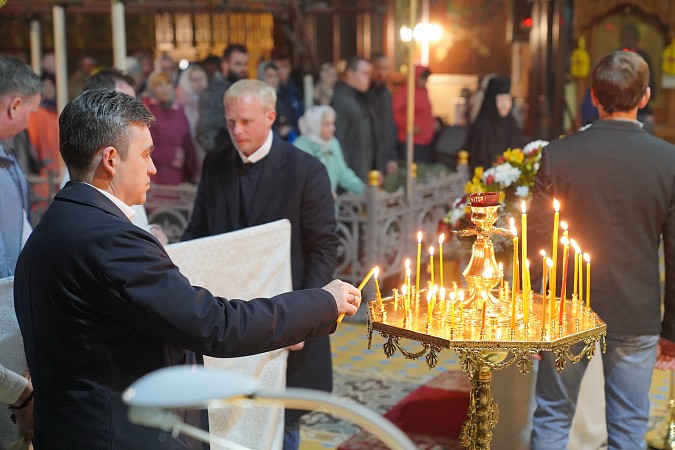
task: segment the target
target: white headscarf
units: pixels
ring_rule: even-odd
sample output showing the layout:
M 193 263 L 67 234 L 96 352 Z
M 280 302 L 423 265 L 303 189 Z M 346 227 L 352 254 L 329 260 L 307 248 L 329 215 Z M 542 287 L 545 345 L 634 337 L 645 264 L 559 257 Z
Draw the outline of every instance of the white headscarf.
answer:
M 326 114 L 331 114 L 334 118 L 336 115 L 335 111 L 330 105 L 317 105 L 307 110 L 299 120 L 298 124 L 301 134 L 309 139 L 318 143 L 324 146 L 328 146 L 329 141 L 323 140 L 320 136 L 322 123 Z

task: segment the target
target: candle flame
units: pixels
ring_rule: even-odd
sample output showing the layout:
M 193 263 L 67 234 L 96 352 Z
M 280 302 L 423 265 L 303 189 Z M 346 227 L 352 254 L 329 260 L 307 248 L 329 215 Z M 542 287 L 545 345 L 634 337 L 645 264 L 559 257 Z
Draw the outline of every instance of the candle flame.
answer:
M 445 238 L 445 234 L 443 233 L 441 233 L 438 240 L 439 244 L 439 246 L 443 244 Z
M 514 223 L 514 219 L 512 217 L 510 220 L 510 230 L 512 234 L 516 237 L 518 236 L 516 227 L 515 227 Z
M 408 257 L 405 261 L 405 268 L 408 269 L 410 268 L 410 260 Z
M 430 291 L 428 291 L 427 294 L 427 301 L 430 302 L 432 296 L 432 292 Z
M 502 262 L 499 262 L 498 265 L 500 271 L 504 271 L 503 270 L 504 267 Z
M 547 254 L 545 250 L 541 250 L 540 253 L 540 254 L 542 257 L 546 257 Z
M 522 201 L 521 204 L 521 210 L 523 214 L 526 214 L 526 208 L 527 206 L 525 201 Z
M 374 269 L 373 274 L 374 277 L 377 281 L 379 274 L 379 268 L 377 265 Z
M 553 262 L 551 258 L 546 258 L 546 263 L 549 268 L 552 268 L 553 266 Z
M 440 290 L 440 298 L 442 301 L 445 297 L 445 294 L 446 292 L 444 287 L 441 287 Z
M 560 208 L 560 204 L 558 200 L 554 198 L 554 199 L 553 203 L 555 212 L 559 212 Z
M 421 243 L 422 239 L 422 232 L 420 231 L 418 231 L 417 235 L 417 239 L 418 243 Z
M 449 295 L 451 301 L 454 302 L 456 298 L 456 296 L 455 292 L 451 292 Z
M 587 263 L 590 263 L 590 259 L 591 259 L 589 254 L 588 253 L 584 253 L 584 258 Z
M 569 239 L 567 237 L 563 236 L 561 239 L 561 243 L 565 246 L 568 246 L 569 244 Z
M 481 297 L 485 300 L 487 300 L 488 297 L 486 292 L 485 291 L 481 291 Z
M 571 239 L 571 244 L 574 248 L 576 253 L 581 253 L 581 250 L 579 246 L 575 240 L 573 239 Z
M 560 225 L 563 230 L 566 231 L 568 230 L 568 226 L 567 222 L 563 221 L 561 221 Z
M 429 247 L 429 252 L 432 257 L 434 254 L 434 247 L 432 246 Z
M 526 267 L 529 271 L 530 266 L 530 262 L 529 259 L 526 259 Z
M 459 292 L 459 300 L 462 301 L 464 300 L 464 292 L 465 291 L 461 290 Z
M 410 277 L 411 273 L 411 269 L 409 267 L 405 269 L 406 276 L 409 277 Z

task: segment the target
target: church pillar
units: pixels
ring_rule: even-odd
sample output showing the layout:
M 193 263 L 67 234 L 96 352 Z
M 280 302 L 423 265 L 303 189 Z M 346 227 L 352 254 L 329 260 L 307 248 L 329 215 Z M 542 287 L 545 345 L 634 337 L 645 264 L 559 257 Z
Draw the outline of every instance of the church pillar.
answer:
M 31 61 L 31 66 L 33 70 L 38 76 L 42 75 L 41 66 L 41 25 L 38 19 L 32 19 L 30 22 L 30 39 Z
M 56 74 L 57 113 L 60 114 L 68 101 L 68 68 L 67 60 L 65 7 L 58 5 L 53 7 L 52 11 L 53 17 L 54 39 L 54 47 Z
M 114 67 L 124 72 L 127 70 L 126 62 L 127 46 L 126 41 L 125 18 L 125 12 L 124 3 L 120 0 L 111 0 L 111 12 L 113 43 L 113 63 Z

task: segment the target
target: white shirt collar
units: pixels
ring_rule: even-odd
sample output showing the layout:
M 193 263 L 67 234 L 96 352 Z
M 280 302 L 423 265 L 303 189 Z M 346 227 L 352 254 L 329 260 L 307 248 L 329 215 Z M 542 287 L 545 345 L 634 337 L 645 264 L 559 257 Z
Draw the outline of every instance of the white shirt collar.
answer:
M 106 191 L 100 189 L 88 183 L 83 183 L 90 186 L 100 192 L 113 202 L 125 215 L 129 220 L 132 220 L 135 214 L 135 212 L 131 207 L 127 205 L 122 201 L 110 193 Z
M 267 138 L 263 145 L 254 152 L 248 157 L 242 153 L 238 151 L 239 155 L 241 158 L 244 164 L 251 163 L 257 163 L 269 154 L 271 147 L 273 138 L 273 134 L 271 130 L 270 130 Z

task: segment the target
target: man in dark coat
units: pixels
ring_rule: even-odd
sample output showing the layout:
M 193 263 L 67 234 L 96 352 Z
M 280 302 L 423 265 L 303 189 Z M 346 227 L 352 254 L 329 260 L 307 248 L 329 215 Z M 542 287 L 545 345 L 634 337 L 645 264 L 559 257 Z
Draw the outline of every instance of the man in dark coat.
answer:
M 334 202 L 326 169 L 319 160 L 273 135 L 271 129 L 276 116 L 275 108 L 276 96 L 274 88 L 260 80 L 242 80 L 229 87 L 224 99 L 226 120 L 232 143 L 222 151 L 216 152 L 206 158 L 190 222 L 183 236 L 183 240 L 223 233 L 287 218 L 291 223 L 291 266 L 293 290 L 321 286 L 333 277 L 337 255 L 337 241 Z M 329 338 L 325 336 L 305 341 L 304 348 L 289 352 L 287 371 L 287 386 L 319 389 L 328 391 L 332 390 L 332 371 Z M 287 435 L 297 432 L 297 421 L 301 413 L 286 411 Z M 310 306 L 304 314 L 309 317 L 315 314 Z
M 335 90 L 331 103 L 336 112 L 335 124 L 336 128 L 335 135 L 341 145 L 347 165 L 366 183 L 368 179 L 368 171 L 377 170 L 384 174 L 387 169 L 388 163 L 393 162 L 389 169 L 395 169 L 395 162 L 392 161 L 393 155 L 386 155 L 379 149 L 377 129 L 378 122 L 373 104 L 369 101 L 367 93 L 370 86 L 372 66 L 367 60 L 357 56 L 350 59 L 347 64 L 344 81 L 336 84 Z
M 370 87 L 368 93 L 369 99 L 374 108 L 375 118 L 376 140 L 378 148 L 378 167 L 382 166 L 386 167 L 387 173 L 391 173 L 396 172 L 398 165 L 396 161 L 396 127 L 393 112 L 393 100 L 392 95 L 387 85 L 387 79 L 390 68 L 390 62 L 388 57 L 382 53 L 379 52 L 372 55 L 371 59 L 372 71 L 372 78 Z
M 15 280 L 15 304 L 35 393 L 35 436 L 33 443 L 36 449 L 114 448 L 143 449 L 189 449 L 187 440 L 155 429 L 130 424 L 120 395 L 133 381 L 158 368 L 187 363 L 190 351 L 217 357 L 243 356 L 284 347 L 334 330 L 339 311 L 355 314 L 359 301 L 358 290 L 336 279 L 324 288 L 282 294 L 271 299 L 231 300 L 215 297 L 203 288 L 192 286 L 176 267 L 155 237 L 130 222 L 131 205 L 144 203 L 152 174 L 156 172 L 151 156 L 153 145 L 148 126 L 154 118 L 140 101 L 128 95 L 108 90 L 88 90 L 67 105 L 60 117 L 60 150 L 73 180 L 61 190 L 28 241 L 19 258 Z M 311 318 L 304 314 L 311 308 Z
M 208 153 L 218 148 L 222 148 L 230 142 L 226 127 L 222 102 L 223 96 L 231 84 L 237 81 L 248 77 L 248 56 L 247 48 L 241 44 L 231 44 L 225 49 L 221 63 L 221 73 L 216 73 L 209 81 L 209 86 L 200 94 L 198 103 L 199 117 L 196 126 L 196 136 L 197 140 L 204 150 Z
M 528 248 L 534 253 L 543 248 L 550 249 L 553 224 L 553 197 L 561 203 L 560 217 L 570 224 L 569 234 L 595 262 L 590 280 L 584 279 L 583 292 L 590 281 L 590 305 L 607 325 L 606 352 L 594 356 L 603 358 L 605 382 L 606 414 L 609 449 L 637 449 L 646 447 L 644 439 L 649 419 L 649 390 L 658 347 L 661 351 L 660 359 L 671 359 L 674 354 L 675 326 L 675 146 L 646 133 L 637 121 L 637 110 L 649 101 L 649 70 L 645 61 L 636 53 L 619 51 L 602 58 L 593 69 L 591 93 L 594 105 L 598 108 L 600 119 L 578 132 L 548 145 L 543 151 L 530 211 Z M 588 363 L 585 357 L 575 364 L 568 364 L 560 374 L 555 368 L 555 356 L 545 351 L 539 365 L 536 390 L 537 408 L 533 417 L 532 449 L 565 449 L 583 375 Z M 662 239 L 665 253 L 665 295 L 662 308 L 659 269 L 659 244 Z M 541 275 L 541 265 L 533 265 L 532 280 L 538 280 Z M 566 292 L 571 292 L 571 280 Z

